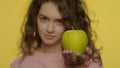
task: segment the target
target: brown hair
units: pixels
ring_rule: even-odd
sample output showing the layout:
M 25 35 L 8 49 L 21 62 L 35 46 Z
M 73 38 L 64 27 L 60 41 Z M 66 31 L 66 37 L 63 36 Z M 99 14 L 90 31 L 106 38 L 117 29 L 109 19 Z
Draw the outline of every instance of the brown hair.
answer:
M 74 29 L 81 30 L 85 31 L 88 37 L 88 41 L 89 41 L 87 46 L 92 50 L 92 54 L 89 54 L 85 53 L 90 57 L 88 58 L 97 59 L 101 62 L 100 55 L 98 51 L 95 47 L 94 42 L 92 40 L 92 36 L 91 21 L 87 13 L 87 8 L 83 0 L 32 0 L 32 1 L 29 7 L 27 15 L 27 19 L 25 23 L 25 27 L 23 32 L 22 30 L 22 36 L 21 45 L 20 43 L 21 50 L 23 54 L 23 55 L 27 55 L 31 54 L 33 49 L 38 48 L 39 48 L 41 44 L 41 40 L 38 34 L 37 29 L 37 23 L 36 25 L 37 19 L 37 15 L 42 5 L 43 4 L 50 1 L 54 3 L 58 6 L 58 9 L 63 17 L 63 20 L 67 22 L 68 23 L 63 23 L 67 28 L 67 30 L 71 30 L 71 26 L 73 26 Z M 36 41 L 37 45 L 35 46 L 33 45 Z M 97 56 L 94 56 L 94 54 L 97 54 Z

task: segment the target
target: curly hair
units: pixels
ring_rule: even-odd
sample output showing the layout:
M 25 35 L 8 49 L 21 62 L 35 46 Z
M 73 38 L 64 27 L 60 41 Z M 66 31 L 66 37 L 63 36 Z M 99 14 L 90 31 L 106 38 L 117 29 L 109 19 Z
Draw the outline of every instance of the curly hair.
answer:
M 82 0 L 32 0 L 32 1 L 28 9 L 27 16 L 26 16 L 27 18 L 25 22 L 24 31 L 22 31 L 22 36 L 21 45 L 20 43 L 21 50 L 23 55 L 28 55 L 33 53 L 31 52 L 35 49 L 40 47 L 41 45 L 41 40 L 38 34 L 37 29 L 37 17 L 39 10 L 44 3 L 48 2 L 52 1 L 51 2 L 55 3 L 58 7 L 58 9 L 63 18 L 64 22 L 65 21 L 64 25 L 65 25 L 67 29 L 65 30 L 70 30 L 72 29 L 71 26 L 75 29 L 77 30 L 81 30 L 85 31 L 88 37 L 88 45 L 87 45 L 92 51 L 92 53 L 91 54 L 85 53 L 89 56 L 90 60 L 91 58 L 94 59 L 98 59 L 101 63 L 99 51 L 95 48 L 95 45 L 93 39 L 92 41 L 92 36 L 91 21 L 87 13 L 87 8 L 85 2 Z M 34 47 L 34 43 L 37 43 L 36 47 L 35 45 Z M 97 54 L 97 56 L 93 55 L 96 54 Z

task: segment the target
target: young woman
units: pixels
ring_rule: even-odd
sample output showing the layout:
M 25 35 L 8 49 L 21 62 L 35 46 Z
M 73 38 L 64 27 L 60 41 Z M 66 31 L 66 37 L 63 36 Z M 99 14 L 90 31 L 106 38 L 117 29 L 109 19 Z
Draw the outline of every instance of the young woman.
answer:
M 32 1 L 29 7 L 27 15 L 27 18 L 22 36 L 21 44 L 20 44 L 22 56 L 18 58 L 11 64 L 11 68 L 102 68 L 102 64 L 101 60 L 100 55 L 97 49 L 95 48 L 94 43 L 91 38 L 92 37 L 91 30 L 91 22 L 86 12 L 86 7 L 84 2 L 82 1 L 84 0 L 32 0 Z M 62 35 L 66 30 L 70 30 L 72 29 L 71 26 L 75 29 L 85 31 L 88 37 L 89 41 L 84 54 L 75 54 L 71 51 L 67 50 L 65 50 L 61 47 L 63 46 L 61 41 Z

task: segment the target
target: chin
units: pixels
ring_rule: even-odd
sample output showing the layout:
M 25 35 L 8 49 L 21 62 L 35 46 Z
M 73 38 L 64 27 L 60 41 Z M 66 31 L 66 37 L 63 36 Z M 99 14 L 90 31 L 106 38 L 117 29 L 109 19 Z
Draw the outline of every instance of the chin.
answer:
M 60 44 L 60 42 L 56 42 L 53 40 L 49 40 L 51 41 L 47 41 L 43 42 L 43 44 L 48 46 L 52 46 Z

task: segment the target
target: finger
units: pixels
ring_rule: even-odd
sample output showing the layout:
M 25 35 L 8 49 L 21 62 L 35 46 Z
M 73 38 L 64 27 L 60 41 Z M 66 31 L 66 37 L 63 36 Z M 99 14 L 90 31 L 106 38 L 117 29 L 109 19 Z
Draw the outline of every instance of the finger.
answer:
M 63 53 L 63 58 L 64 56 L 65 60 L 69 61 L 67 60 L 70 60 L 69 51 L 68 50 L 64 50 Z
M 70 58 L 71 62 L 77 62 L 77 58 L 75 54 L 71 51 L 70 52 Z
M 76 54 L 75 55 L 72 51 L 69 50 L 65 51 L 66 56 L 65 54 L 67 60 L 66 61 L 65 60 L 66 64 L 74 66 L 74 65 L 78 65 Z M 67 58 L 68 57 L 70 58 Z
M 91 49 L 88 47 L 86 47 L 86 53 L 90 55 L 93 53 L 92 49 Z
M 89 57 L 85 54 L 79 54 L 78 53 L 77 58 L 82 59 L 87 59 Z
M 80 63 L 84 63 L 87 58 L 88 57 L 84 54 L 77 54 L 77 61 Z

